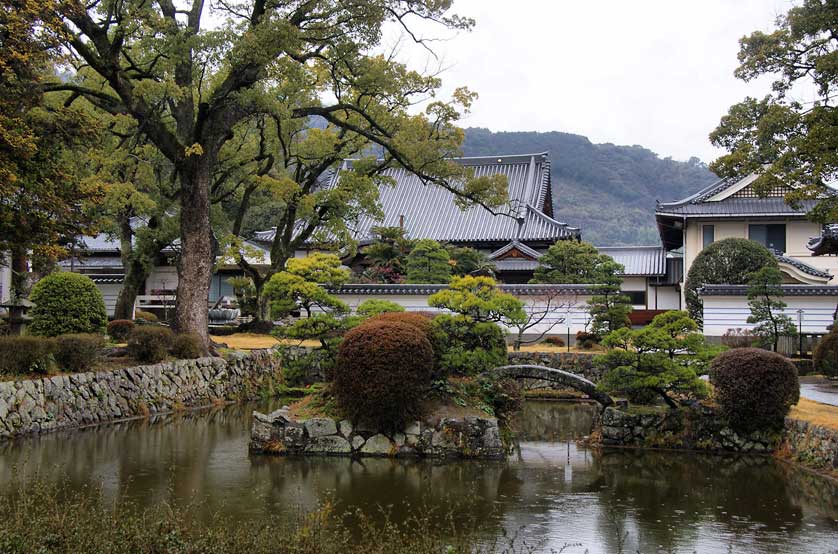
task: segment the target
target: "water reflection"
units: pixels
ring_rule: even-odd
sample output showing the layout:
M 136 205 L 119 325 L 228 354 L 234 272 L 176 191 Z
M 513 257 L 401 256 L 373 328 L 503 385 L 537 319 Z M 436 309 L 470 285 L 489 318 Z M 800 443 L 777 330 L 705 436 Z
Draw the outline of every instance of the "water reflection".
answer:
M 601 452 L 580 448 L 570 439 L 589 433 L 595 408 L 587 405 L 529 402 L 518 424 L 520 450 L 507 462 L 466 462 L 450 463 L 373 459 L 296 459 L 247 457 L 250 405 L 166 418 L 160 421 L 117 425 L 70 435 L 52 435 L 0 445 L 0 495 L 18 486 L 22 478 L 36 474 L 52 481 L 62 480 L 75 489 L 100 487 L 104 501 L 130 498 L 144 505 L 200 499 L 198 517 L 222 510 L 230 523 L 267 514 L 296 514 L 296 508 L 312 509 L 327 500 L 378 518 L 382 507 L 398 521 L 417 508 L 435 515 L 436 532 L 445 533 L 443 514 L 456 507 L 454 524 L 478 530 L 488 541 L 505 530 L 556 549 L 569 542 L 585 545 L 564 552 L 655 552 L 659 551 L 710 552 L 833 552 L 838 551 L 838 508 L 828 499 L 838 497 L 834 486 L 765 458 L 621 450 Z

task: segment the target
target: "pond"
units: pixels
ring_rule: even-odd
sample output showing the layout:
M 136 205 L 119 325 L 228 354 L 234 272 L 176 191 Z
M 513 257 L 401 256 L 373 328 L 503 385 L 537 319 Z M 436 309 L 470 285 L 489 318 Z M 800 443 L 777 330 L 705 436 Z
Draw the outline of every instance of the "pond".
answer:
M 95 488 L 104 503 L 127 498 L 145 504 L 197 501 L 197 516 L 209 518 L 211 513 L 223 511 L 227 523 L 313 509 L 328 499 L 344 509 L 358 509 L 373 518 L 403 519 L 413 512 L 452 514 L 455 525 L 473 530 L 488 543 L 504 533 L 516 534 L 545 551 L 564 549 L 564 553 L 660 552 L 838 552 L 838 487 L 833 483 L 765 457 L 728 456 L 622 450 L 595 451 L 575 445 L 574 439 L 589 432 L 595 407 L 584 404 L 529 401 L 519 421 L 520 446 L 507 462 L 452 462 L 328 459 L 294 459 L 247 456 L 251 410 L 270 411 L 277 403 L 256 403 L 162 418 L 154 421 L 119 424 L 68 434 L 57 434 L 0 444 L 0 495 L 8 494 L 31 476 L 62 482 L 74 489 Z

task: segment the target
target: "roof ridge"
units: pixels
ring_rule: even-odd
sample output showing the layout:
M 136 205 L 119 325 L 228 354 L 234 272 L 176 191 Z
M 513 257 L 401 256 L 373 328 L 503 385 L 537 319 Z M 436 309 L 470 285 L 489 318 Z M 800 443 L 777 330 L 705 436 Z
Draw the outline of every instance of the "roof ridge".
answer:
M 828 278 L 833 278 L 832 274 L 814 267 L 798 259 L 781 254 L 772 251 L 777 260 L 795 267 L 803 272 L 817 277 Z

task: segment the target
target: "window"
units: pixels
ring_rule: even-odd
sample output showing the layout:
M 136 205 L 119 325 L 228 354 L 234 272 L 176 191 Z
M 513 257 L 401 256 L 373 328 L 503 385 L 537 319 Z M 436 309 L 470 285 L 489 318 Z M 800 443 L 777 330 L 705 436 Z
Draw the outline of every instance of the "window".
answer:
M 705 248 L 714 242 L 715 238 L 715 229 L 714 225 L 702 225 L 703 239 L 703 248 Z
M 646 291 L 623 291 L 623 294 L 627 296 L 631 299 L 631 304 L 635 306 L 638 305 L 646 306 Z
M 749 238 L 778 253 L 786 253 L 786 228 L 785 224 L 751 224 L 749 227 Z

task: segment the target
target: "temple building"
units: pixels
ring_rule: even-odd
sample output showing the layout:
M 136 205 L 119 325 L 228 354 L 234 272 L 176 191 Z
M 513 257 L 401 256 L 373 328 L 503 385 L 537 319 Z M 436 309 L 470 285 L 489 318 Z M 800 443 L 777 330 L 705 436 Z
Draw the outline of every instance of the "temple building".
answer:
M 798 208 L 788 205 L 784 198 L 790 189 L 781 187 L 771 191 L 765 196 L 759 196 L 752 187 L 756 174 L 739 179 L 722 179 L 686 198 L 675 202 L 657 203 L 656 220 L 664 249 L 683 257 L 683 280 L 689 273 L 690 267 L 701 250 L 713 242 L 727 238 L 745 238 L 759 242 L 774 253 L 784 280 L 785 301 L 788 305 L 787 312 L 805 333 L 822 333 L 833 320 L 838 294 L 838 287 L 832 277 L 838 272 L 837 225 L 823 226 L 808 219 L 807 214 L 818 200 L 804 200 Z M 704 330 L 706 335 L 719 336 L 729 329 L 753 327 L 745 321 L 750 313 L 747 303 L 747 285 L 706 285 L 701 293 L 704 304 Z

